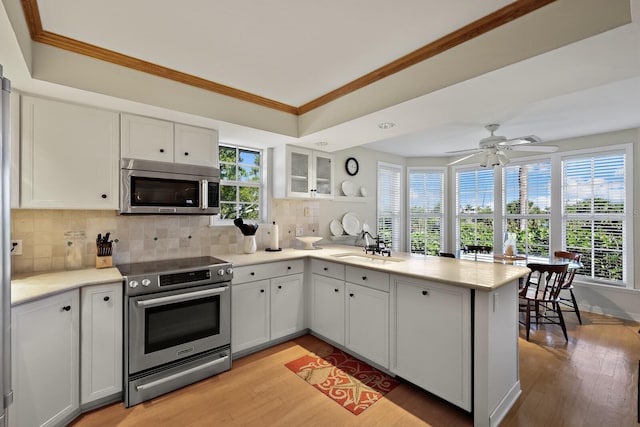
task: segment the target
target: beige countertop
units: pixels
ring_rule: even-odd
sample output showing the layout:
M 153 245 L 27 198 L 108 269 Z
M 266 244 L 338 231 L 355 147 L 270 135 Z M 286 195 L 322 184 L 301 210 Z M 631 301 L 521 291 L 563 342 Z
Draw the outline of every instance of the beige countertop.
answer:
M 364 255 L 362 248 L 342 245 L 322 245 L 321 249 L 313 250 L 285 249 L 279 252 L 258 251 L 253 254 L 219 254 L 215 256 L 230 262 L 236 267 L 255 264 L 308 257 L 368 268 L 380 271 L 408 276 L 420 279 L 426 279 L 466 287 L 472 289 L 489 291 L 500 287 L 529 273 L 529 268 L 499 263 L 456 259 L 433 256 L 426 256 L 395 252 L 390 258 L 397 261 L 390 261 L 387 257 L 375 256 L 360 259 L 348 256 L 340 256 L 347 254 Z
M 11 282 L 11 304 L 16 305 L 31 301 L 46 296 L 85 286 L 118 282 L 122 282 L 122 276 L 117 268 L 98 269 L 93 268 L 43 273 L 34 273 L 27 275 L 19 275 L 13 278 Z
M 422 279 L 432 280 L 478 290 L 490 291 L 513 281 L 527 274 L 529 270 L 525 267 L 486 262 L 417 255 L 405 253 L 393 253 L 391 258 L 376 256 L 361 258 L 352 255 L 364 255 L 363 249 L 354 246 L 336 245 L 327 245 L 314 250 L 285 249 L 278 252 L 257 251 L 253 254 L 215 254 L 219 258 L 231 262 L 235 267 L 295 259 L 301 259 L 307 257 L 329 261 Z M 122 276 L 116 267 L 104 269 L 86 269 L 22 275 L 13 278 L 11 284 L 11 304 L 17 305 L 50 295 L 85 286 L 123 281 Z

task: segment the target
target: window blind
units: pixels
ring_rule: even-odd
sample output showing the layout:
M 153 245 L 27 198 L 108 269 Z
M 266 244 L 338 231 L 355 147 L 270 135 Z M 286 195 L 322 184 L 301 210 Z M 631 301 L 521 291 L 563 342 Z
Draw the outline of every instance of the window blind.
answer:
M 549 231 L 551 215 L 551 160 L 531 163 L 509 165 L 503 169 L 503 230 L 508 233 L 514 233 L 516 237 L 516 244 L 518 255 L 549 257 Z
M 591 278 L 609 281 L 615 284 L 623 285 L 626 280 L 626 229 L 627 225 L 626 210 L 628 205 L 625 178 L 626 161 L 624 152 L 612 152 L 599 154 L 568 158 L 562 161 L 563 240 L 566 250 L 581 253 L 584 267 L 579 273 Z
M 402 216 L 402 185 L 401 181 L 402 167 L 398 165 L 383 163 L 378 163 L 377 186 L 377 220 L 378 234 L 394 252 L 401 250 Z
M 444 192 L 444 172 L 439 170 L 417 169 L 410 169 L 408 173 L 409 197 L 409 240 L 411 253 L 431 255 L 438 255 L 443 246 L 444 238 L 443 222 Z
M 484 245 L 493 246 L 494 179 L 494 169 L 482 169 L 460 170 L 456 172 L 456 243 L 459 249 L 464 245 Z

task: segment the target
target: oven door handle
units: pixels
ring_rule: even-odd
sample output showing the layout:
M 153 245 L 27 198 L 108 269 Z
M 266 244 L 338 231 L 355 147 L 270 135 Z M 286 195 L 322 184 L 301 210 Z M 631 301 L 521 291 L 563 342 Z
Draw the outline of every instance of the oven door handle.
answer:
M 229 359 L 228 354 L 218 359 L 206 363 L 159 379 L 145 384 L 137 385 L 136 387 L 136 391 L 147 390 L 171 381 L 173 380 L 190 374 L 210 367 L 224 362 Z
M 137 301 L 136 304 L 139 307 L 148 307 L 170 303 L 193 300 L 205 296 L 219 294 L 227 291 L 228 286 L 223 286 L 217 288 L 191 292 L 183 294 L 178 294 L 169 296 Z

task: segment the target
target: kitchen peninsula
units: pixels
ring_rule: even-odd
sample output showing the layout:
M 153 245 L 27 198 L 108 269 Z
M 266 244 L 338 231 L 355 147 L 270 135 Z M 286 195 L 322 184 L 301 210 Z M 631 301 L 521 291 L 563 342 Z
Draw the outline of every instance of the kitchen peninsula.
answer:
M 527 267 L 400 253 L 393 253 L 391 257 L 365 255 L 361 248 L 337 245 L 326 245 L 317 250 L 286 249 L 281 252 L 259 252 L 252 254 L 225 254 L 220 256 L 234 264 L 234 296 L 239 287 L 255 283 L 278 269 L 296 272 L 289 264 L 301 258 L 306 258 L 304 282 L 308 285 L 304 303 L 305 323 L 313 334 L 421 387 L 464 409 L 473 412 L 475 426 L 493 426 L 498 424 L 519 396 L 517 293 L 519 279 L 529 273 Z M 334 325 L 339 316 L 344 316 L 344 324 Z M 278 267 L 260 270 L 261 265 Z M 355 301 L 366 301 L 364 308 Z M 322 313 L 326 310 L 332 310 L 326 317 Z M 357 340 L 362 335 L 367 335 L 366 340 Z M 236 321 L 233 328 L 240 328 Z M 383 341 L 388 337 L 386 348 Z
M 525 267 L 396 253 L 390 257 L 366 256 L 361 248 L 335 245 L 315 250 L 284 249 L 280 252 L 259 252 L 252 254 L 215 254 L 233 264 L 232 296 L 236 304 L 242 304 L 243 290 L 256 290 L 266 304 L 271 304 L 271 317 L 255 324 L 267 325 L 266 339 L 256 346 L 254 341 L 238 351 L 239 340 L 232 341 L 234 358 L 280 342 L 307 331 L 372 363 L 378 367 L 411 382 L 473 414 L 476 427 L 497 425 L 520 394 L 518 359 L 517 287 L 519 278 L 529 272 Z M 42 299 L 60 291 L 42 281 L 48 277 L 64 284 L 60 278 L 66 274 L 77 276 L 82 270 L 20 278 L 12 284 L 16 298 L 14 305 L 35 301 L 38 297 L 29 292 L 26 299 L 25 289 L 35 285 L 44 292 Z M 240 333 L 255 313 L 246 309 L 238 310 L 244 318 L 233 320 L 232 333 Z M 296 302 L 285 294 L 290 283 L 296 285 L 301 303 L 299 309 L 281 310 Z M 292 330 L 281 321 L 297 312 L 301 313 Z M 79 289 L 96 282 L 87 269 L 87 283 L 77 282 Z M 325 321 L 334 322 L 340 320 L 335 334 Z M 281 290 L 286 298 L 276 299 Z M 65 292 L 71 287 L 65 282 Z M 108 281 L 115 280 L 110 273 Z

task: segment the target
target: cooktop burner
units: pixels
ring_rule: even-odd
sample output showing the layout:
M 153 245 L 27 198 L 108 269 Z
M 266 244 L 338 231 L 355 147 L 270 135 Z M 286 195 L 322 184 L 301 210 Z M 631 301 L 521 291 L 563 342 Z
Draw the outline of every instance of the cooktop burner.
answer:
M 158 274 L 171 273 L 177 271 L 197 269 L 229 264 L 229 262 L 214 257 L 206 256 L 201 257 L 184 258 L 143 262 L 117 265 L 117 267 L 123 276 L 132 276 L 152 274 Z

